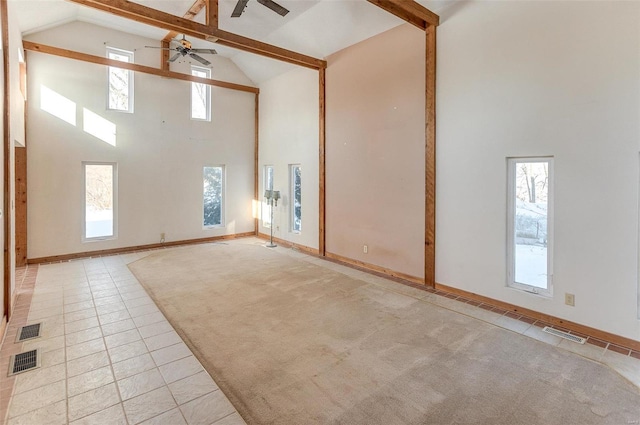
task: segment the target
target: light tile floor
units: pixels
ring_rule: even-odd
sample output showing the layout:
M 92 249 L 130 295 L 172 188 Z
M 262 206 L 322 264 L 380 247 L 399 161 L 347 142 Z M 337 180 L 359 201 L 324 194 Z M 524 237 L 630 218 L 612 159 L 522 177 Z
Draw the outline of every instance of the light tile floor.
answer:
M 129 270 L 126 265 L 151 253 L 142 252 L 108 257 L 81 260 L 20 269 L 17 274 L 18 300 L 0 352 L 0 415 L 7 425 L 68 424 L 200 424 L 233 425 L 245 423 Z M 276 252 L 319 265 L 367 282 L 382 289 L 431 303 L 567 350 L 607 365 L 640 387 L 640 353 L 590 338 L 587 344 L 577 344 L 543 332 L 544 323 L 451 294 L 402 285 L 390 280 L 279 246 Z M 38 347 L 41 352 L 42 368 L 6 378 L 10 355 Z M 40 339 L 14 344 L 18 327 L 38 321 L 44 322 L 44 334 Z M 253 237 L 228 243 L 263 243 Z
M 0 351 L 0 393 L 2 397 L 0 412 L 7 425 L 68 424 L 201 424 L 233 425 L 245 423 L 129 270 L 127 264 L 150 253 L 138 253 L 53 264 L 18 270 L 18 302 Z M 41 368 L 7 378 L 10 354 L 38 348 L 41 354 Z M 43 337 L 15 344 L 18 327 L 36 322 L 43 322 Z

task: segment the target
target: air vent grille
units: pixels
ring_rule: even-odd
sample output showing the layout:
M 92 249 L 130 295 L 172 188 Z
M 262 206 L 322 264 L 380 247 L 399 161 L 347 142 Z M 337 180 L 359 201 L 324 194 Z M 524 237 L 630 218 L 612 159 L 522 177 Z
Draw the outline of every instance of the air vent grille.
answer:
M 41 335 L 42 323 L 37 323 L 22 327 L 18 332 L 16 342 L 21 342 L 23 341 L 40 337 Z
M 9 372 L 9 376 L 24 372 L 40 367 L 40 362 L 38 349 L 34 349 L 36 350 L 32 350 L 11 356 Z
M 576 343 L 583 344 L 586 342 L 586 338 L 585 338 L 570 334 L 566 332 L 555 329 L 547 326 L 542 330 L 545 332 L 558 337 L 569 340 Z

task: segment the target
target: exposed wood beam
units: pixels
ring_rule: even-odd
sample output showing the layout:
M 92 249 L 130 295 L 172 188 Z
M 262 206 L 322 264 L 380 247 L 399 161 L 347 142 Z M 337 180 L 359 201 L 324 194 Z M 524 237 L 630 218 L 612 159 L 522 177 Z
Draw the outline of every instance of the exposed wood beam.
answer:
M 169 41 L 164 41 L 164 39 L 161 43 L 162 50 L 161 51 L 161 61 L 160 66 L 161 70 L 165 71 L 169 71 L 170 69 L 169 61 L 170 57 L 170 45 Z
M 212 37 L 212 31 L 206 25 L 167 13 L 136 3 L 125 0 L 67 0 L 75 3 L 103 11 L 128 19 L 156 27 L 165 29 L 198 38 L 205 39 Z
M 319 256 L 326 256 L 326 237 L 325 233 L 326 225 L 326 209 L 325 205 L 326 197 L 325 187 L 326 181 L 326 154 L 325 150 L 326 144 L 326 71 L 324 68 L 319 70 Z
M 322 69 L 326 68 L 326 61 L 291 51 L 228 32 L 218 29 L 213 32 L 214 37 L 219 39 L 215 42 L 221 45 L 230 47 L 256 54 L 287 62 L 297 65 L 313 69 Z
M 10 210 L 11 206 L 10 193 L 10 170 L 13 165 L 10 160 L 11 156 L 10 110 L 11 106 L 10 62 L 10 55 L 9 35 L 8 2 L 5 0 L 0 0 L 0 22 L 2 29 L 2 46 L 4 81 L 3 126 L 3 196 L 4 196 L 2 208 L 3 226 L 3 280 L 4 302 L 4 313 L 8 321 L 11 317 L 12 311 L 12 299 L 11 286 L 13 277 L 11 272 L 12 268 L 10 251 L 11 231 Z
M 255 96 L 254 125 L 254 193 L 254 200 L 257 204 L 260 195 L 259 186 L 259 95 L 257 92 Z M 254 227 L 255 235 L 258 236 L 259 232 L 259 218 L 256 216 L 254 220 Z
M 371 3 L 423 30 L 430 26 L 439 26 L 439 16 L 413 0 L 366 0 Z
M 184 15 L 183 18 L 190 20 L 194 20 L 198 13 L 206 6 L 205 0 L 196 0 L 190 8 Z M 173 31 L 169 31 L 167 35 L 161 40 L 167 42 L 168 42 L 175 38 L 179 35 L 179 32 Z
M 436 223 L 436 112 L 436 26 L 429 26 L 426 30 L 426 82 L 425 153 L 425 285 L 435 287 L 435 261 L 436 249 L 435 245 L 436 231 L 435 227 Z
M 212 28 L 217 29 L 219 28 L 219 18 L 218 11 L 219 9 L 218 0 L 206 0 L 207 4 L 206 17 L 206 25 Z
M 16 267 L 22 267 L 26 265 L 27 255 L 27 236 L 28 232 L 27 225 L 27 156 L 26 147 L 15 146 L 15 227 Z
M 59 48 L 40 44 L 27 41 L 23 41 L 24 49 L 59 56 L 82 61 L 125 69 L 133 71 L 192 82 L 202 83 L 213 86 L 253 93 L 259 93 L 259 88 L 205 78 L 197 77 L 191 75 L 168 71 L 132 63 L 128 63 L 101 57 Z
M 188 19 L 172 15 L 143 5 L 125 0 L 69 0 L 69 1 L 111 13 L 115 15 L 142 23 L 217 43 L 259 55 L 314 69 L 326 68 L 326 61 L 318 59 L 255 40 L 210 27 Z

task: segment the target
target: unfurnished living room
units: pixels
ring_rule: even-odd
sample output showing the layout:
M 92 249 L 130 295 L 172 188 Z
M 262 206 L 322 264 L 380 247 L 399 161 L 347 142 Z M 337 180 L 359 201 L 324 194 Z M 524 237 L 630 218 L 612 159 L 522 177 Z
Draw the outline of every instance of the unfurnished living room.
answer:
M 0 423 L 8 425 L 69 424 L 175 425 L 304 424 L 384 425 L 409 424 L 563 425 L 640 424 L 640 1 L 445 0 L 0 0 L 2 67 L 3 188 L 0 205 L 3 287 L 0 296 Z

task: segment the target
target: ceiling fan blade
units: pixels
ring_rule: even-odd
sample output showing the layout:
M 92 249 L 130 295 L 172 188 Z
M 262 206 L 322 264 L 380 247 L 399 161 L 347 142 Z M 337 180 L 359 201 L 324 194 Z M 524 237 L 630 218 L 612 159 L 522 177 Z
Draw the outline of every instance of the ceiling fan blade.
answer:
M 181 55 L 181 53 L 179 52 L 177 53 L 169 59 L 169 62 L 173 62 L 178 59 Z
M 257 0 L 258 2 L 259 3 L 263 5 L 282 16 L 288 15 L 289 11 L 289 10 L 278 4 L 272 0 Z
M 217 51 L 214 49 L 206 49 L 200 48 L 198 49 L 191 49 L 190 51 L 191 53 L 210 54 L 217 54 Z
M 248 2 L 248 0 L 238 0 L 238 1 L 232 13 L 231 17 L 240 17 L 244 10 Z
M 212 63 L 207 60 L 194 53 L 189 53 L 189 57 L 190 56 L 199 62 L 204 65 L 209 65 Z

